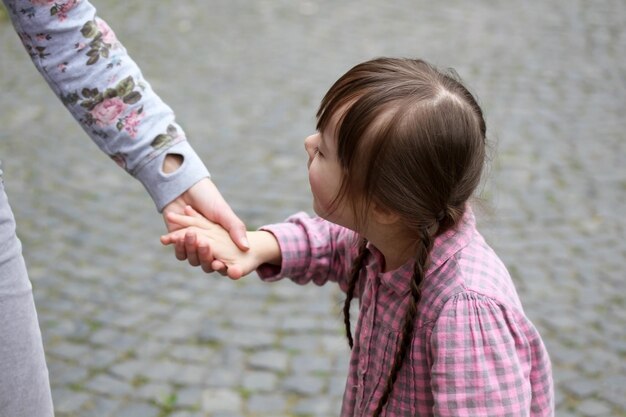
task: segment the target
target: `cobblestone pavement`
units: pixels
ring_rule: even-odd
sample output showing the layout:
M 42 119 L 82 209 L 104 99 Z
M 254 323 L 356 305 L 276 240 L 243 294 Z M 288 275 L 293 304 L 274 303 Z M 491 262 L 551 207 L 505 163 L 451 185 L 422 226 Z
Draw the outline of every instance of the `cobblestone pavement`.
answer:
M 454 67 L 477 94 L 485 110 L 493 148 L 490 174 L 483 191 L 482 230 L 513 273 L 527 312 L 542 333 L 553 359 L 559 416 L 626 416 L 626 322 L 624 270 L 626 266 L 626 134 L 624 128 L 626 97 L 626 4 L 622 1 L 437 2 L 400 0 L 394 2 L 313 0 L 121 2 L 98 0 L 97 4 L 158 91 L 173 108 L 225 196 L 250 227 L 282 219 L 291 212 L 310 208 L 302 139 L 313 129 L 315 106 L 332 81 L 356 62 L 379 55 L 423 57 L 441 66 Z M 266 285 L 253 276 L 235 283 L 179 263 L 157 240 L 164 227 L 142 186 L 123 173 L 92 145 L 38 76 L 5 18 L 0 24 L 0 156 L 32 280 L 45 344 L 58 417 L 337 416 L 342 393 L 348 352 L 342 331 L 340 307 L 343 297 L 335 287 L 298 287 L 288 282 Z

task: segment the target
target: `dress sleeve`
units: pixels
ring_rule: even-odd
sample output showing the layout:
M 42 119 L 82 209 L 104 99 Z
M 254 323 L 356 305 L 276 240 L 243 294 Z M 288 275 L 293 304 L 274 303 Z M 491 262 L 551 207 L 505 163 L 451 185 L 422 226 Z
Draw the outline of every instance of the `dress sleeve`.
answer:
M 35 65 L 52 89 L 98 147 L 145 186 L 159 210 L 201 179 L 210 175 L 206 168 L 189 144 L 181 127 L 176 124 L 173 112 L 154 92 L 107 23 L 97 16 L 95 8 L 86 0 L 3 0 L 16 31 Z M 183 164 L 175 173 L 164 174 L 161 168 L 166 154 L 177 154 L 183 157 Z
M 474 293 L 462 293 L 447 302 L 433 328 L 430 341 L 431 379 L 435 416 L 549 416 L 553 414 L 551 370 L 545 349 L 537 332 L 521 312 L 508 310 L 494 300 Z
M 318 285 L 322 285 L 329 281 L 339 282 L 341 288 L 345 291 L 347 274 L 351 261 L 354 257 L 358 248 L 356 246 L 357 238 L 354 232 L 318 217 L 311 217 L 304 213 L 299 213 L 290 217 L 283 223 L 264 226 L 261 230 L 269 231 L 275 236 L 281 249 L 282 263 L 280 267 L 276 267 L 269 265 L 263 265 L 256 271 L 264 281 L 274 281 L 287 277 L 299 284 L 305 284 L 312 282 Z

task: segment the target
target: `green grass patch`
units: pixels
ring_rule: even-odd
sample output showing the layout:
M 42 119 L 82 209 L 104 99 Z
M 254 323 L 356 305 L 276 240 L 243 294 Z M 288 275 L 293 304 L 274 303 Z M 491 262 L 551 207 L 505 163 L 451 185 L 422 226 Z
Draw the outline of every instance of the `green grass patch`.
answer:
M 8 17 L 8 13 L 3 3 L 0 3 L 0 22 L 5 22 L 9 20 Z

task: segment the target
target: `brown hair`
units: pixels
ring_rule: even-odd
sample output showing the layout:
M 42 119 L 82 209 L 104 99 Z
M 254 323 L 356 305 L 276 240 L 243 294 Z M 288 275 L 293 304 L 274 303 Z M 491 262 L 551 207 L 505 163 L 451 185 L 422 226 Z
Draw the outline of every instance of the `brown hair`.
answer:
M 452 71 L 444 73 L 422 60 L 379 58 L 355 66 L 334 83 L 323 99 L 317 114 L 317 130 L 324 131 L 335 113 L 342 114 L 336 129 L 338 159 L 343 171 L 342 185 L 334 203 L 344 198 L 350 203 L 358 225 L 363 225 L 368 208 L 374 202 L 398 214 L 403 224 L 415 237 L 417 248 L 413 277 L 410 290 L 411 298 L 404 321 L 400 347 L 393 362 L 383 395 L 373 415 L 378 416 L 389 399 L 394 384 L 411 344 L 421 286 L 434 238 L 455 226 L 463 215 L 466 203 L 480 182 L 485 156 L 486 128 L 482 112 L 476 100 Z M 345 325 L 349 343 L 352 348 L 349 309 L 364 258 L 365 246 L 362 242 L 352 268 L 344 309 Z

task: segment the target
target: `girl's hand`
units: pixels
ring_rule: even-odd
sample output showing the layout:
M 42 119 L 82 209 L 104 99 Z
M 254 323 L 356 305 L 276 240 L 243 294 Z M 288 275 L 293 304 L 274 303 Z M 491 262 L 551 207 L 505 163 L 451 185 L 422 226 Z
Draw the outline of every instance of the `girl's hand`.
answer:
M 179 228 L 167 218 L 169 213 L 184 214 L 185 206 L 189 205 L 196 208 L 203 216 L 224 227 L 238 247 L 245 251 L 250 247 L 247 239 L 245 225 L 235 214 L 223 198 L 217 188 L 209 178 L 204 178 L 186 191 L 180 196 L 164 208 L 162 213 L 169 233 Z M 189 245 L 181 244 L 175 246 L 176 259 L 183 260 L 187 259 L 192 266 L 201 265 L 205 273 L 223 269 L 224 265 L 218 262 L 212 268 L 213 260 L 207 252 L 198 252 L 194 240 Z M 163 168 L 165 172 L 172 172 L 179 168 L 182 161 L 169 154 L 165 159 Z
M 165 245 L 173 244 L 183 246 L 187 248 L 195 246 L 199 255 L 203 257 L 216 259 L 211 264 L 211 269 L 220 271 L 232 279 L 238 279 L 250 273 L 267 260 L 262 258 L 263 246 L 257 246 L 256 250 L 251 249 L 245 252 L 241 251 L 233 242 L 228 232 L 220 226 L 208 220 L 188 206 L 184 209 L 185 214 L 167 213 L 167 220 L 182 227 L 161 237 L 161 242 Z M 252 234 L 270 234 L 266 232 L 248 232 L 252 242 Z M 260 241 L 258 238 L 253 241 Z M 262 241 L 267 241 L 266 237 Z
M 174 245 L 177 259 L 183 260 L 188 258 L 189 262 L 192 266 L 196 266 L 200 265 L 203 270 L 208 273 L 216 271 L 225 276 L 226 266 L 222 263 L 215 260 L 209 248 L 205 245 L 199 246 L 197 241 L 197 237 L 194 232 L 190 231 L 183 239 L 173 239 L 169 241 L 161 237 L 161 242 L 166 245 L 170 243 Z M 177 210 L 164 211 L 164 217 L 170 233 L 193 226 L 209 228 L 217 225 L 210 221 L 202 222 L 207 219 L 189 205 L 184 203 L 179 205 Z M 176 236 L 181 237 L 177 234 Z

